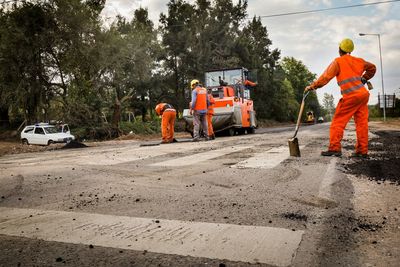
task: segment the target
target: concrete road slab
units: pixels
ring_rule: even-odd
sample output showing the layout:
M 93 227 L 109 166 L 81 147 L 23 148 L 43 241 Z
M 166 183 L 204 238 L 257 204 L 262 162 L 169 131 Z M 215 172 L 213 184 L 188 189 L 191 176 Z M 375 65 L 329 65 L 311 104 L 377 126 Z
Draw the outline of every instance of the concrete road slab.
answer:
M 280 266 L 289 266 L 295 255 L 302 238 L 304 231 L 294 231 L 287 229 L 270 227 L 250 226 L 169 220 L 164 220 L 84 213 L 57 211 L 51 211 L 0 207 L 0 234 L 5 235 L 39 239 L 51 241 L 109 247 L 124 249 L 188 256 L 256 263 L 265 263 Z
M 250 146 L 229 146 L 231 147 L 226 147 L 221 149 L 213 150 L 208 151 L 187 156 L 174 159 L 156 163 L 155 163 L 150 166 L 161 166 L 172 167 L 187 166 L 215 158 L 232 153 L 244 150 L 252 147 Z
M 281 162 L 289 157 L 289 148 L 286 146 L 282 146 L 278 147 L 272 148 L 264 152 L 258 153 L 254 155 L 256 156 L 251 157 L 232 166 L 233 167 L 241 169 L 249 168 L 262 169 L 270 169 L 278 166 Z M 300 150 L 304 148 L 304 146 L 300 146 Z

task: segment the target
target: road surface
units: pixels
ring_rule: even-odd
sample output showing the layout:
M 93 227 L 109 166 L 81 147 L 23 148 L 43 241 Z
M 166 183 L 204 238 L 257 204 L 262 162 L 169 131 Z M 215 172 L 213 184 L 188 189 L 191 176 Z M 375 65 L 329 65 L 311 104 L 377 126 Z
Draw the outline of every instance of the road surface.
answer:
M 345 167 L 370 163 L 349 157 L 355 142 L 354 125 L 349 125 L 343 144 L 344 157 L 320 157 L 320 151 L 327 148 L 329 124 L 319 124 L 300 128 L 298 135 L 302 157 L 298 158 L 290 157 L 287 141 L 293 133 L 293 127 L 270 130 L 258 130 L 259 134 L 217 138 L 213 142 L 179 143 L 141 147 L 139 141 L 120 141 L 86 148 L 8 155 L 0 157 L 0 266 L 340 266 L 396 266 L 400 262 L 399 185 L 388 181 L 378 182 L 360 174 L 351 174 L 351 167 Z M 370 133 L 376 147 L 381 147 L 379 136 Z

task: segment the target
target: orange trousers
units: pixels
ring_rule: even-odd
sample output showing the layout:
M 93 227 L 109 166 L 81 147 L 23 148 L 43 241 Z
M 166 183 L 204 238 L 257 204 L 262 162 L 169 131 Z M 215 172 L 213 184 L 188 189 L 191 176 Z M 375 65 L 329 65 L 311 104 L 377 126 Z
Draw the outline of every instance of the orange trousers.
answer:
M 345 128 L 350 119 L 354 116 L 354 119 L 356 127 L 356 133 L 357 141 L 355 147 L 355 152 L 361 154 L 368 154 L 368 108 L 369 92 L 363 88 L 349 95 L 345 95 L 338 103 L 330 128 L 330 140 L 329 151 L 341 151 L 341 142 Z
M 214 114 L 211 114 L 207 113 L 207 117 L 208 129 L 208 135 L 210 138 L 213 134 L 214 136 L 214 133 L 212 123 L 212 119 Z
M 174 126 L 176 115 L 176 111 L 172 109 L 168 109 L 163 112 L 162 117 L 161 128 L 162 126 L 162 141 L 165 142 L 172 142 L 174 137 Z

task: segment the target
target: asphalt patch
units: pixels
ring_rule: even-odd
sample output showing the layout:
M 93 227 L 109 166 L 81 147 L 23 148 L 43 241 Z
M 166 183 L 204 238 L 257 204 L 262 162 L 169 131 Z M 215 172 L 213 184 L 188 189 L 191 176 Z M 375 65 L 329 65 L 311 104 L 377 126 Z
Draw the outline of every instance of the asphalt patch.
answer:
M 286 219 L 302 221 L 307 221 L 308 219 L 309 218 L 305 215 L 298 213 L 285 213 L 281 215 L 283 216 L 282 217 L 286 218 Z
M 370 180 L 376 181 L 379 183 L 386 181 L 396 185 L 400 185 L 400 131 L 379 131 L 373 133 L 379 136 L 379 138 L 374 138 L 369 141 L 369 159 L 357 158 L 349 163 L 344 165 L 344 168 L 347 173 L 353 174 L 359 177 L 366 177 Z
M 88 146 L 80 142 L 74 140 L 70 142 L 63 146 L 62 149 L 80 148 L 84 148 L 88 147 Z

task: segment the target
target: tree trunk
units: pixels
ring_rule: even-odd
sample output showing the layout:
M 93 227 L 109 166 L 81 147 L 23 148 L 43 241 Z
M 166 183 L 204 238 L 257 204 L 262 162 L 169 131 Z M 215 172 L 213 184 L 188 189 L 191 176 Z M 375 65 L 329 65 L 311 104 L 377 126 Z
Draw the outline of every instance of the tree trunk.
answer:
M 121 103 L 117 96 L 115 99 L 113 114 L 112 119 L 112 127 L 117 128 L 119 128 L 119 124 L 121 116 Z
M 8 128 L 10 125 L 8 110 L 8 107 L 0 107 L 0 121 L 1 127 Z

